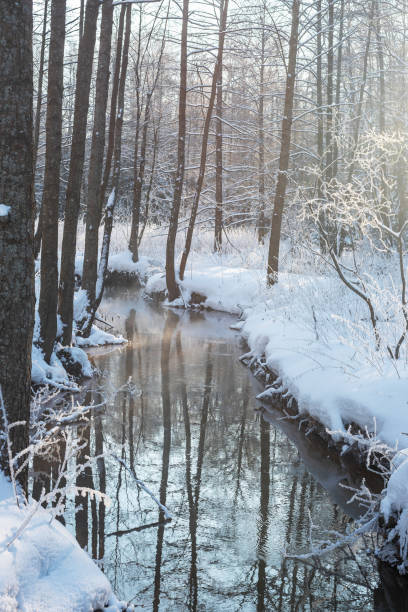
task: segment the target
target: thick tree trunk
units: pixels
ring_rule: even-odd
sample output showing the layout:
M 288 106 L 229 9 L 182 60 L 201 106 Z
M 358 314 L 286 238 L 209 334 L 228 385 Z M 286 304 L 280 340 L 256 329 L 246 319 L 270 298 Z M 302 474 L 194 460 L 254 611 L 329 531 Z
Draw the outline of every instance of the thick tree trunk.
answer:
M 82 277 L 82 288 L 87 291 L 88 303 L 93 303 L 95 296 L 95 289 L 97 277 L 98 249 L 98 236 L 101 217 L 101 204 L 100 193 L 105 143 L 105 134 L 106 114 L 108 98 L 113 17 L 113 9 L 112 0 L 108 0 L 103 3 L 101 25 L 97 73 L 96 78 L 94 119 L 89 166 L 86 218 L 86 228 L 84 258 Z
M 61 261 L 59 296 L 59 311 L 63 325 L 63 343 L 70 346 L 72 340 L 73 314 L 74 285 L 75 281 L 75 262 L 77 229 L 79 213 L 81 189 L 85 151 L 87 120 L 89 105 L 89 99 L 98 12 L 100 4 L 99 0 L 87 0 L 85 16 L 84 31 L 79 47 L 76 83 L 75 104 L 70 163 L 69 175 L 66 196 L 66 202 Z
M 228 4 L 229 0 L 224 0 L 221 5 L 220 25 L 217 58 L 213 74 L 210 97 L 203 131 L 199 172 L 194 195 L 190 219 L 186 237 L 185 246 L 181 258 L 179 276 L 180 280 L 183 280 L 188 257 L 191 249 L 192 239 L 198 208 L 205 175 L 209 132 L 217 89 L 217 85 L 222 64 L 228 9 Z
M 39 305 L 41 343 L 46 361 L 50 361 L 56 336 L 57 326 L 58 278 L 58 220 L 60 177 L 62 125 L 63 84 L 66 0 L 52 0 L 51 13 L 51 32 L 48 71 L 47 113 L 46 126 L 46 154 L 42 209 L 41 285 Z
M 0 46 L 2 59 L 0 71 L 0 203 L 4 206 L 0 218 L 0 383 L 8 422 L 24 421 L 25 425 L 12 428 L 10 433 L 13 455 L 28 446 L 28 426 L 30 414 L 31 374 L 31 353 L 34 313 L 34 267 L 33 244 L 34 223 L 33 176 L 33 135 L 32 12 L 32 0 L 0 2 Z M 27 469 L 20 473 L 20 481 L 25 491 L 27 487 Z
M 189 0 L 183 0 L 180 71 L 180 85 L 178 119 L 178 139 L 177 164 L 171 213 L 166 246 L 166 282 L 169 300 L 172 301 L 179 296 L 179 290 L 176 278 L 175 263 L 175 245 L 178 228 L 178 222 L 184 181 L 185 159 L 186 114 L 187 80 L 187 45 L 188 23 Z
M 268 258 L 267 273 L 267 281 L 268 285 L 272 285 L 276 283 L 278 279 L 279 261 L 279 255 L 282 219 L 284 206 L 287 182 L 287 174 L 289 167 L 292 122 L 293 118 L 293 110 L 298 42 L 300 0 L 293 0 L 292 7 L 292 18 L 291 33 L 289 47 L 289 56 L 285 95 L 284 112 L 282 123 L 281 145 L 279 162 L 279 166 L 272 219 Z

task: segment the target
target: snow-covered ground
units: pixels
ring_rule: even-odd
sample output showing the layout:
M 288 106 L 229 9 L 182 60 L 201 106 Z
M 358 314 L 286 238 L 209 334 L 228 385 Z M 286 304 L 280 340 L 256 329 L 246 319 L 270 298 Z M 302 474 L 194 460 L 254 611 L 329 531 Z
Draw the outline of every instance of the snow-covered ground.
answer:
M 37 612 L 45 610 L 72 612 L 104 609 L 112 612 L 125 609 L 125 605 L 118 602 L 106 577 L 63 525 L 51 516 L 49 512 L 33 501 L 26 505 L 21 500 L 18 508 L 11 484 L 0 471 L 0 611 L 5 612 Z
M 78 391 L 79 387 L 77 383 L 65 368 L 62 360 L 58 355 L 61 345 L 57 345 L 51 357 L 50 363 L 47 363 L 38 343 L 40 335 L 40 323 L 38 309 L 40 287 L 39 268 L 39 261 L 36 261 L 36 276 L 35 280 L 36 300 L 35 322 L 32 349 L 32 372 L 31 376 L 32 382 L 38 385 L 47 385 L 54 388 L 71 391 Z M 122 344 L 126 342 L 123 337 L 111 334 L 93 325 L 89 338 L 82 338 L 75 334 L 76 329 L 74 322 L 72 347 L 64 347 L 65 354 L 69 353 L 70 359 L 78 364 L 84 377 L 92 377 L 92 367 L 83 348 L 100 346 L 108 344 Z M 74 307 L 74 319 L 78 320 L 86 306 L 86 293 L 82 290 L 75 292 Z M 59 336 L 62 332 L 61 322 L 58 316 Z M 79 256 L 78 261 L 83 262 L 83 257 Z

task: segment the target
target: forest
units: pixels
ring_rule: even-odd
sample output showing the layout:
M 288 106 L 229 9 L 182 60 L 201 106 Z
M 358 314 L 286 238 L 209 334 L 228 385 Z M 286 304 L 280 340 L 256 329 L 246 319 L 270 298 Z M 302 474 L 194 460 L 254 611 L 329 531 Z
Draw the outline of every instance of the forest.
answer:
M 406 0 L 158 0 L 0 0 L 0 610 L 289 610 L 405 610 L 408 566 L 408 7 Z

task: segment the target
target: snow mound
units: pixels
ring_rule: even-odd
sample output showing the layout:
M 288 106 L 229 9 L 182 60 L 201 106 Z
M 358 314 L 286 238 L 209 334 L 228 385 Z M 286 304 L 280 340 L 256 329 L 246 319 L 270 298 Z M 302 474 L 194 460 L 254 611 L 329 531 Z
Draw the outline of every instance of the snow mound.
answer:
M 135 276 L 143 286 L 144 286 L 150 277 L 162 270 L 162 266 L 161 262 L 146 256 L 141 256 L 137 262 L 133 262 L 131 252 L 128 250 L 124 250 L 110 256 L 108 266 L 108 270 L 110 273 L 115 272 Z
M 390 530 L 387 538 L 388 542 L 393 542 L 397 539 L 399 550 L 399 557 L 402 562 L 398 568 L 401 573 L 406 573 L 408 562 L 408 489 L 407 485 L 408 479 L 408 458 L 406 452 L 400 452 L 394 460 L 395 468 L 392 473 L 385 489 L 385 495 L 381 502 L 381 511 L 387 524 L 391 517 L 395 517 L 396 521 L 395 527 Z
M 167 289 L 166 288 L 166 279 L 164 274 L 160 273 L 157 273 L 150 277 L 146 284 L 145 289 L 145 294 L 153 298 L 162 296 L 163 300 Z
M 51 357 L 50 364 L 46 363 L 43 353 L 39 347 L 34 344 L 32 346 L 32 369 L 31 376 L 32 382 L 38 385 L 47 385 L 65 390 L 78 391 L 79 387 L 68 374 L 61 361 L 57 356 L 55 350 Z M 81 359 L 85 369 L 84 376 L 92 376 L 91 369 L 91 365 L 85 353 L 81 350 L 82 356 L 77 351 L 76 356 Z
M 26 612 L 36 612 L 40 610 L 63 610 L 67 611 L 90 610 L 102 608 L 111 601 L 114 601 L 109 581 L 62 524 L 55 520 L 50 521 L 51 515 L 40 506 L 25 529 L 11 544 L 7 546 L 33 508 L 34 502 L 19 509 L 13 499 L 9 498 L 0 502 L 0 608 L 3 612 L 18 610 Z
M 79 336 L 76 337 L 76 344 L 80 347 L 93 347 L 105 345 L 110 344 L 123 344 L 128 341 L 120 335 L 116 336 L 102 330 L 93 324 L 90 336 L 87 338 L 83 338 Z

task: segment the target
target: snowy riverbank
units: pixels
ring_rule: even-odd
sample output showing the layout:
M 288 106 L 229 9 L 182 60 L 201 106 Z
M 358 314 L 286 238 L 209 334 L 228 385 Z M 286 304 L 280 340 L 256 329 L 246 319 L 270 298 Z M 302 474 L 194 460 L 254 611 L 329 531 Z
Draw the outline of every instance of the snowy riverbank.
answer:
M 19 610 L 29 612 L 44 610 L 59 610 L 70 611 L 103 609 L 109 612 L 116 612 L 126 609 L 126 605 L 117 600 L 106 577 L 63 525 L 46 510 L 33 501 L 26 504 L 21 500 L 18 508 L 11 484 L 0 471 L 0 609 L 4 612 Z

